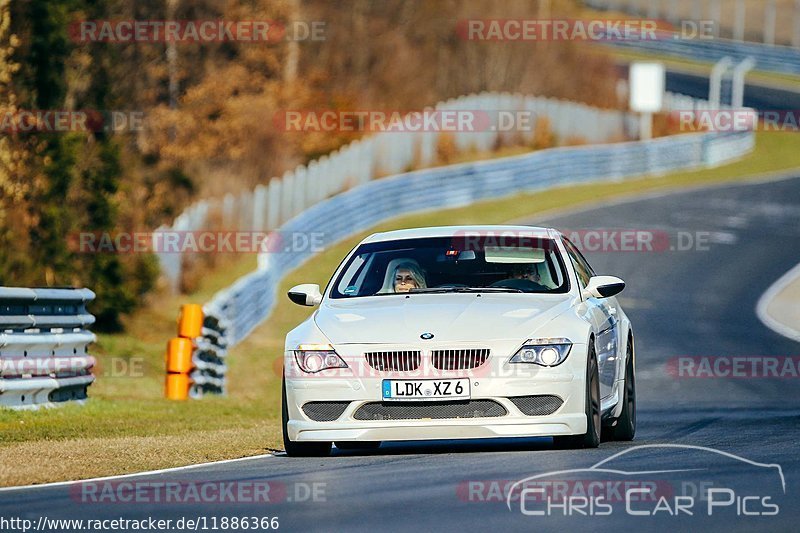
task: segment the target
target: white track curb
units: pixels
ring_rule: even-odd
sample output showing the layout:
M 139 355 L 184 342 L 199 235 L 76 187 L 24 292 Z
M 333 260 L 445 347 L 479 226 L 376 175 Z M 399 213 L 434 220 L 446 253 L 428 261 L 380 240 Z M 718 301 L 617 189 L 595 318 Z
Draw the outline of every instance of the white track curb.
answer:
M 785 274 L 769 287 L 759 300 L 756 307 L 756 314 L 763 323 L 772 330 L 779 334 L 794 340 L 800 341 L 800 331 L 792 327 L 777 320 L 768 313 L 769 306 L 776 297 L 787 287 L 796 281 L 800 278 L 800 264 L 799 264 Z

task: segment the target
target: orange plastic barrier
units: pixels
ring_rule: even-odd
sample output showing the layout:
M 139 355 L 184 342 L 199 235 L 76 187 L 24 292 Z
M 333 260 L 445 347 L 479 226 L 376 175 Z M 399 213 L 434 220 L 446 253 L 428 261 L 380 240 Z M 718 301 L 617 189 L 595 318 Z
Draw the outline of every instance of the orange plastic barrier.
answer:
M 204 318 L 201 304 L 186 304 L 181 307 L 177 330 L 178 337 L 172 339 L 167 343 L 166 360 L 165 398 L 173 400 L 184 400 L 188 398 L 191 381 L 189 374 L 193 368 L 194 339 L 200 336 Z
M 198 304 L 186 304 L 181 307 L 181 311 L 178 322 L 178 336 L 184 338 L 193 339 L 200 336 L 203 323 L 203 313 L 202 306 Z
M 168 342 L 167 349 L 167 366 L 166 368 L 168 373 L 183 373 L 188 374 L 192 368 L 192 361 L 193 345 L 191 340 L 184 338 L 173 338 Z
M 186 400 L 188 396 L 190 381 L 188 374 L 167 374 L 165 388 L 165 398 L 172 400 Z

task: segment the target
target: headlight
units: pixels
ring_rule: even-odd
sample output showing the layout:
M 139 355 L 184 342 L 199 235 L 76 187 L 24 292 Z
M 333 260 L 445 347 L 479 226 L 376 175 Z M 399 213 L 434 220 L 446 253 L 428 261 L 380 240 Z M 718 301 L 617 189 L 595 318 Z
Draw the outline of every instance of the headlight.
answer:
M 296 361 L 301 370 L 308 373 L 315 373 L 324 370 L 336 368 L 347 368 L 348 366 L 345 362 L 335 351 L 330 345 L 301 345 L 294 352 Z
M 547 339 L 532 339 L 527 341 L 514 355 L 509 361 L 509 363 L 520 363 L 535 364 L 548 367 L 558 366 L 566 359 L 570 351 L 572 344 L 570 340 L 565 338 L 549 338 Z

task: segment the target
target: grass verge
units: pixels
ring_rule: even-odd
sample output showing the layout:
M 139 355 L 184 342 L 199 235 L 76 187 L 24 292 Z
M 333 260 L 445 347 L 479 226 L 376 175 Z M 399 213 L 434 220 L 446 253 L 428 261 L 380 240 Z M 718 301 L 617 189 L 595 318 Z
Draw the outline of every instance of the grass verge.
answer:
M 229 396 L 222 398 L 207 398 L 201 401 L 171 402 L 162 399 L 164 349 L 167 340 L 174 335 L 176 317 L 180 303 L 205 301 L 218 289 L 255 267 L 255 257 L 244 257 L 204 280 L 199 291 L 190 297 L 170 297 L 151 304 L 131 318 L 125 335 L 101 335 L 92 351 L 99 358 L 97 382 L 90 388 L 90 401 L 84 406 L 73 405 L 32 412 L 0 411 L 0 485 L 5 486 L 120 474 L 258 454 L 281 448 L 279 420 L 280 362 L 285 333 L 310 314 L 308 310 L 281 299 L 271 317 L 229 354 Z M 740 180 L 754 174 L 800 168 L 799 138 L 791 133 L 758 133 L 757 151 L 734 164 L 712 169 L 633 179 L 623 182 L 587 184 L 488 201 L 457 209 L 421 213 L 392 220 L 330 248 L 287 276 L 282 284 L 281 292 L 300 282 L 325 284 L 343 255 L 369 232 L 420 226 L 507 222 L 550 210 L 600 202 L 606 199 L 658 190 Z

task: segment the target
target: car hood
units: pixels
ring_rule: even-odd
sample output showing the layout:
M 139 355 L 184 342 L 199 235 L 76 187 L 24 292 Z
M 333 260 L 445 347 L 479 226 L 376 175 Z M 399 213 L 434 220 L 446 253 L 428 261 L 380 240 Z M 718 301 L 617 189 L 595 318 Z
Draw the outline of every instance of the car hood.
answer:
M 507 339 L 526 340 L 539 327 L 570 308 L 570 296 L 564 295 L 483 294 L 472 294 L 419 295 L 407 297 L 396 295 L 372 297 L 347 300 L 326 300 L 315 315 L 315 323 L 332 344 L 400 344 L 419 343 L 421 333 L 432 332 L 436 341 L 473 342 Z

